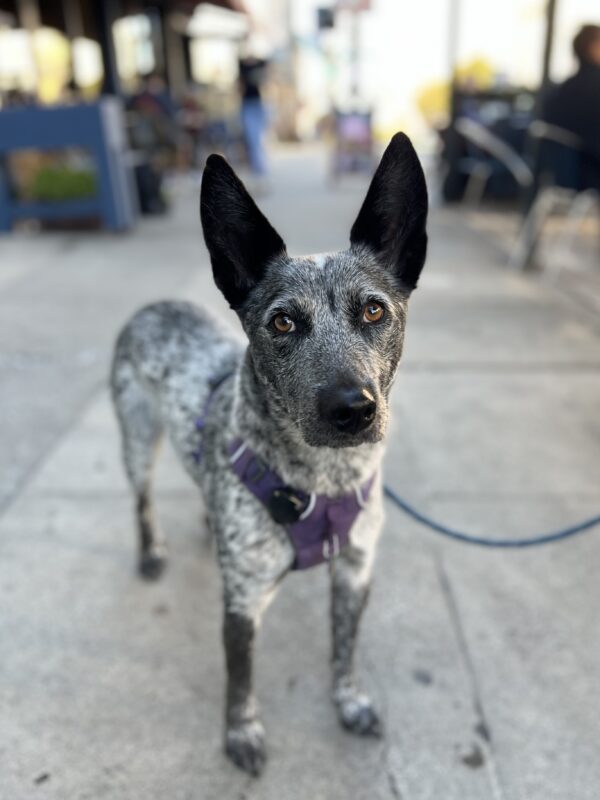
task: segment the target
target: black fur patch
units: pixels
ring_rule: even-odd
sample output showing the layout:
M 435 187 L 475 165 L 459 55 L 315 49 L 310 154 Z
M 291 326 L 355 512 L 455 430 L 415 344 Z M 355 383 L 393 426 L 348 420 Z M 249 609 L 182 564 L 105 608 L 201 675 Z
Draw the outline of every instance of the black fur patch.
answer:
M 362 207 L 352 229 L 350 239 L 353 246 L 365 246 L 377 254 L 383 264 L 393 271 L 402 286 L 409 290 L 415 289 L 426 258 L 427 242 L 426 225 L 428 206 L 428 198 L 425 178 L 417 155 L 406 134 L 398 133 L 393 137 L 384 154 L 370 186 Z
M 236 613 L 226 612 L 223 631 L 228 676 L 227 697 L 227 719 L 229 724 L 240 722 L 238 717 L 242 710 L 251 692 L 252 670 L 252 656 L 254 636 L 254 625 L 251 619 Z
M 233 170 L 221 156 L 211 155 L 207 161 L 202 180 L 200 211 L 205 240 L 210 254 L 215 282 L 233 308 L 239 308 L 243 303 L 249 291 L 261 277 L 268 262 L 286 252 L 284 242 L 259 209 Z

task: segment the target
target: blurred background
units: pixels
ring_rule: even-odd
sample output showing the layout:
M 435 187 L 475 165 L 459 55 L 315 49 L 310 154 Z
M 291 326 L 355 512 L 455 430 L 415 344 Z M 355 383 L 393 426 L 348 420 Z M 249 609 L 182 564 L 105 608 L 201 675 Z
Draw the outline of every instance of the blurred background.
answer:
M 324 139 L 331 145 L 330 178 L 355 170 L 370 171 L 379 146 L 398 130 L 405 130 L 434 168 L 444 201 L 493 199 L 532 202 L 541 173 L 557 172 L 548 148 L 577 149 L 577 135 L 597 156 L 597 133 L 565 110 L 547 112 L 544 105 L 552 87 L 574 73 L 581 59 L 572 49 L 573 38 L 588 23 L 583 59 L 598 64 L 593 28 L 597 9 L 594 0 L 509 0 L 489 6 L 470 0 L 424 0 L 413 8 L 392 0 L 215 0 L 211 2 L 111 0 L 90 5 L 79 0 L 4 0 L 0 5 L 0 109 L 28 109 L 20 114 L 2 114 L 3 158 L 6 176 L 0 225 L 5 230 L 21 219 L 61 220 L 98 216 L 116 230 L 133 226 L 138 213 L 161 213 L 169 203 L 162 181 L 166 175 L 200 169 L 207 152 L 221 150 L 237 165 L 249 164 L 260 189 L 268 188 L 267 143 L 306 143 Z M 112 181 L 85 135 L 97 136 L 113 172 Z M 576 166 L 563 166 L 560 182 L 579 188 Z M 125 186 L 134 171 L 137 194 Z M 576 98 L 582 107 L 588 103 L 585 91 Z M 561 137 L 557 127 L 566 128 L 573 136 Z M 553 130 L 539 126 L 541 119 L 553 124 Z M 102 210 L 93 200 L 102 194 Z
M 328 573 L 316 569 L 288 579 L 266 617 L 257 651 L 257 687 L 269 736 L 270 762 L 259 784 L 237 773 L 221 755 L 223 678 L 219 574 L 205 542 L 202 503 L 168 448 L 157 474 L 158 514 L 172 555 L 165 579 L 151 587 L 136 580 L 133 517 L 107 385 L 112 348 L 119 328 L 143 303 L 175 297 L 203 304 L 239 334 L 239 325 L 214 285 L 198 219 L 199 188 L 206 155 L 225 153 L 294 254 L 343 248 L 384 145 L 398 129 L 411 135 L 425 168 L 431 200 L 429 260 L 411 303 L 404 357 L 393 394 L 384 479 L 406 500 L 443 523 L 488 538 L 521 538 L 571 525 L 600 511 L 600 8 L 597 0 L 214 0 L 97 0 L 0 0 L 0 800 L 79 799 L 296 800 L 596 800 L 600 795 L 600 672 L 598 531 L 532 550 L 486 550 L 444 541 L 389 505 L 356 667 L 384 715 L 384 741 L 359 742 L 339 731 L 329 699 Z

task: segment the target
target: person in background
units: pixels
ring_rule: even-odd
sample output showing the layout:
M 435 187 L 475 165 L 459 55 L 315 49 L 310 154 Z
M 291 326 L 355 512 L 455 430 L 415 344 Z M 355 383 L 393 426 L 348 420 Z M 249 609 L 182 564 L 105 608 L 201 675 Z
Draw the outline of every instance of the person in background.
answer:
M 136 155 L 135 177 L 137 185 L 141 211 L 145 214 L 164 214 L 168 207 L 163 187 L 163 179 L 168 168 L 175 162 L 177 150 L 179 132 L 175 117 L 176 111 L 162 77 L 155 72 L 142 77 L 138 91 L 130 97 L 128 104 L 128 126 L 130 143 Z
M 600 190 L 600 26 L 588 24 L 582 27 L 573 42 L 573 49 L 579 65 L 578 71 L 563 83 L 555 87 L 548 94 L 543 105 L 542 118 L 545 122 L 561 127 L 577 135 L 581 140 L 583 150 L 581 168 L 582 189 L 593 188 Z
M 5 92 L 1 93 L 1 107 L 8 108 L 18 108 L 36 105 L 36 98 L 32 95 L 20 89 L 10 89 Z
M 143 146 L 149 148 L 175 151 L 178 131 L 176 120 L 176 114 L 177 110 L 171 98 L 163 78 L 158 74 L 153 72 L 142 77 L 138 91 L 131 96 L 128 105 L 129 109 L 137 114 L 139 119 L 139 126 L 132 131 L 134 138 L 138 137 Z
M 267 125 L 267 115 L 261 92 L 265 80 L 268 63 L 266 59 L 251 54 L 251 49 L 247 47 L 247 54 L 240 58 L 239 65 L 239 79 L 241 95 L 241 123 L 250 167 L 256 182 L 254 189 L 258 191 L 265 191 L 267 187 L 268 164 L 264 144 L 264 136 Z
M 60 97 L 58 101 L 60 104 L 75 105 L 85 102 L 80 88 L 73 77 L 71 77 L 62 89 Z

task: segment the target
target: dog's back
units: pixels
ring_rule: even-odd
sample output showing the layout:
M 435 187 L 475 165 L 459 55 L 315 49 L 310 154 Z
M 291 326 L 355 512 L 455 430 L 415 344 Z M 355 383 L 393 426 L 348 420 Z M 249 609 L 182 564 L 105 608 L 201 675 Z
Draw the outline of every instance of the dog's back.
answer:
M 159 396 L 168 417 L 169 403 L 187 401 L 196 408 L 201 407 L 208 390 L 208 381 L 223 368 L 232 368 L 239 360 L 242 350 L 241 345 L 223 331 L 212 317 L 201 309 L 188 302 L 168 301 L 146 306 L 136 313 L 120 333 L 116 345 L 111 378 L 112 391 L 120 413 L 124 409 L 123 394 L 127 394 L 132 382 L 140 383 L 149 394 Z M 176 398 L 172 390 L 176 384 L 177 389 Z
M 120 333 L 116 345 L 111 374 L 111 390 L 122 434 L 123 456 L 127 473 L 137 497 L 141 556 L 140 569 L 145 575 L 153 577 L 163 569 L 163 543 L 155 540 L 149 485 L 154 458 L 166 424 L 170 438 L 183 463 L 196 480 L 195 463 L 189 456 L 196 421 L 201 413 L 211 389 L 210 381 L 235 369 L 243 350 L 236 340 L 224 333 L 210 316 L 189 302 L 157 302 L 138 311 Z

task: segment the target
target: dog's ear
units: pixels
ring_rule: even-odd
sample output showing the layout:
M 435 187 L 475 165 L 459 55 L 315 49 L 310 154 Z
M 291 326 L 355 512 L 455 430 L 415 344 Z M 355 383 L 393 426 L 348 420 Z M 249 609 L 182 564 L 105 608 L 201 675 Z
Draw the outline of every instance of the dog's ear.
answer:
M 261 278 L 267 263 L 272 259 L 286 253 L 284 242 L 259 209 L 239 179 L 224 158 L 213 154 L 208 158 L 203 175 L 200 202 L 200 213 L 205 241 L 210 254 L 214 278 L 218 286 L 233 309 L 239 309 L 247 297 L 249 292 Z
M 427 247 L 426 223 L 428 206 L 426 182 L 418 157 L 408 137 L 402 133 L 397 133 L 392 139 L 385 152 L 374 176 L 358 216 L 352 228 L 350 237 L 352 246 L 365 246 L 374 252 L 386 268 L 392 271 L 401 285 L 409 291 L 415 288 L 425 260 Z

